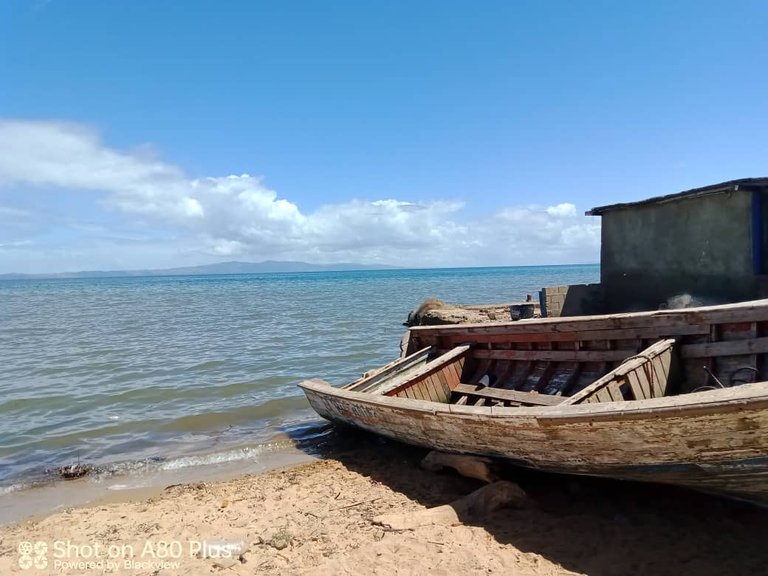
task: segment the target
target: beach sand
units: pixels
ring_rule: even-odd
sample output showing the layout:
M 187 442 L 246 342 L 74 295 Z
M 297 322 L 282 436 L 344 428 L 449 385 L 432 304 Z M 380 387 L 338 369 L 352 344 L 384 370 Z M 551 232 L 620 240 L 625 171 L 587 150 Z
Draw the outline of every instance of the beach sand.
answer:
M 315 462 L 226 481 L 171 486 L 147 499 L 65 510 L 41 519 L 0 527 L 0 574 L 121 574 L 165 576 L 187 574 L 429 574 L 598 575 L 652 574 L 739 575 L 768 573 L 768 511 L 679 489 L 588 479 L 575 479 L 518 471 L 511 473 L 530 496 L 530 506 L 498 510 L 468 525 L 430 525 L 402 532 L 386 531 L 371 521 L 377 515 L 417 511 L 451 502 L 483 485 L 479 482 L 447 473 L 426 472 L 418 467 L 425 451 L 354 433 L 357 447 L 336 451 Z M 79 561 L 93 564 L 64 565 Z

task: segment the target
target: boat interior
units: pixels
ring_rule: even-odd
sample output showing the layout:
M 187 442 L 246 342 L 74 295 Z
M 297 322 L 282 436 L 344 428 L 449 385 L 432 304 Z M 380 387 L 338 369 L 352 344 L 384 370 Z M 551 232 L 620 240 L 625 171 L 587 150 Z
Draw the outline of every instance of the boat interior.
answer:
M 768 328 L 768 322 L 691 323 L 689 318 L 685 321 L 662 322 L 655 321 L 646 326 L 607 328 L 598 323 L 575 322 L 571 331 L 567 322 L 560 322 L 554 330 L 551 323 L 486 326 L 412 328 L 408 354 L 344 387 L 350 391 L 452 404 L 480 406 L 541 406 L 640 400 L 669 396 L 766 380 L 768 338 L 761 337 Z

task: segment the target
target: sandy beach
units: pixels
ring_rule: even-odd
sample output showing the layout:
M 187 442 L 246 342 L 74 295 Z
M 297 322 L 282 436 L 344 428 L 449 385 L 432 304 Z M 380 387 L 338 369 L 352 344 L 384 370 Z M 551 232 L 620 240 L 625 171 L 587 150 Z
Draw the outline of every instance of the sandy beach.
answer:
M 586 479 L 573 479 L 516 471 L 510 473 L 528 495 L 527 505 L 499 510 L 469 523 L 429 525 L 402 531 L 388 530 L 372 521 L 379 515 L 414 512 L 452 502 L 480 487 L 482 483 L 447 472 L 431 473 L 418 467 L 424 451 L 364 436 L 352 448 L 334 451 L 318 461 L 227 481 L 174 485 L 149 498 L 65 510 L 46 517 L 0 528 L 0 574 L 122 574 L 167 576 L 181 574 L 473 574 L 557 575 L 564 574 L 614 575 L 629 574 L 763 574 L 768 563 L 768 513 L 749 506 L 678 489 Z

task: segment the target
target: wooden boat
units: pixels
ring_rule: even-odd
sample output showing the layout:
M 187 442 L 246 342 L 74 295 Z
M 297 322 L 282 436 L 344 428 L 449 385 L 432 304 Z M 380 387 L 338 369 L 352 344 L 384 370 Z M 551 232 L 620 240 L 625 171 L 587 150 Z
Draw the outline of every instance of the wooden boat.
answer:
M 525 467 L 561 473 L 580 474 L 675 484 L 768 504 L 768 340 L 768 299 L 720 306 L 596 316 L 525 320 L 500 324 L 411 327 L 406 351 L 400 358 L 339 389 L 319 379 L 300 383 L 312 407 L 324 418 L 391 437 L 399 441 L 445 451 L 503 457 Z

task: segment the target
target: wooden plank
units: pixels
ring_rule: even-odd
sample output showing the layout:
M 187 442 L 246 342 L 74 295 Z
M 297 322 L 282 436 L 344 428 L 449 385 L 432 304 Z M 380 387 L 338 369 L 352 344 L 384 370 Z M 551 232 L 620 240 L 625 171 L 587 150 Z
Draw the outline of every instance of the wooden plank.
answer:
M 432 333 L 443 336 L 461 334 L 474 335 L 479 334 L 576 332 L 581 333 L 583 338 L 587 336 L 583 332 L 591 330 L 619 330 L 660 327 L 677 328 L 683 329 L 688 326 L 697 326 L 722 323 L 768 321 L 768 300 L 756 301 L 694 308 L 576 317 L 565 320 L 561 318 L 546 318 L 491 325 L 479 324 L 411 327 L 412 334 Z M 674 330 L 668 336 L 679 335 Z M 474 337 L 467 339 L 474 341 Z
M 723 340 L 734 340 L 753 338 L 756 335 L 752 334 L 751 335 L 752 327 L 756 322 L 738 322 L 734 323 L 725 323 L 721 324 L 721 332 Z
M 438 390 L 439 397 L 445 399 L 442 401 L 448 402 L 450 398 L 451 388 L 448 380 L 450 376 L 449 371 L 450 373 L 449 367 L 446 368 L 434 374 L 431 378 L 431 380 L 436 390 Z
M 624 400 L 623 394 L 621 392 L 620 387 L 618 381 L 614 381 L 606 387 L 606 389 L 611 397 L 612 401 L 619 401 Z
M 421 379 L 441 369 L 448 363 L 455 361 L 469 350 L 470 346 L 466 345 L 457 347 L 450 351 L 436 358 L 415 370 L 396 376 L 374 392 L 377 394 L 392 395 L 397 395 L 401 387 L 407 387 L 417 380 Z
M 660 355 L 648 366 L 642 367 L 651 381 L 654 391 L 654 397 L 662 397 L 665 395 L 669 379 L 669 364 L 671 360 L 671 350 Z
M 671 348 L 660 355 L 660 361 L 653 366 L 660 368 L 660 375 L 665 383 L 669 381 L 671 369 L 672 358 L 673 352 Z
M 635 371 L 629 371 L 626 376 L 635 397 L 638 400 L 648 399 L 652 397 L 652 393 L 650 388 L 650 384 L 646 378 L 642 377 Z
M 455 378 L 455 374 L 454 363 L 450 363 L 443 368 L 444 369 L 438 372 L 440 375 L 440 381 L 441 388 L 443 384 L 450 388 L 450 382 Z
M 420 400 L 432 401 L 433 393 L 428 384 L 428 379 L 432 377 L 427 377 L 416 384 L 416 390 Z
M 466 364 L 467 356 L 465 355 L 460 357 L 456 363 L 452 364 L 453 368 L 457 371 L 457 379 L 455 382 L 451 382 L 452 387 L 457 384 L 461 382 L 463 376 L 464 370 Z
M 404 358 L 400 358 L 388 364 L 349 384 L 342 387 L 350 390 L 363 392 L 369 391 L 376 385 L 391 377 L 409 370 L 417 366 L 422 363 L 426 363 L 429 354 L 432 350 L 432 347 L 426 347 L 411 355 Z
M 599 402 L 611 402 L 615 400 L 610 393 L 607 386 L 597 391 L 594 395 L 594 398 Z
M 487 387 L 478 387 L 473 385 L 465 384 L 459 384 L 454 392 L 459 394 L 481 397 L 496 400 L 507 401 L 519 404 L 528 404 L 546 406 L 556 405 L 561 403 L 565 397 L 553 396 L 529 392 L 525 392 Z
M 439 391 L 439 395 L 441 399 L 440 401 L 444 402 L 448 402 L 450 400 L 452 388 L 445 382 L 441 379 L 438 379 L 439 385 L 440 386 Z
M 627 428 L 625 422 L 649 420 L 655 423 L 654 430 L 667 431 L 666 419 L 690 422 L 695 417 L 720 416 L 735 412 L 741 420 L 746 414 L 763 415 L 768 412 L 768 381 L 693 394 L 687 394 L 661 398 L 645 402 L 626 402 L 604 405 L 585 406 L 575 411 L 572 406 L 565 403 L 552 407 L 534 407 L 522 414 L 518 410 L 503 411 L 495 415 L 490 412 L 481 412 L 476 415 L 481 418 L 489 418 L 488 422 L 497 425 L 497 417 L 517 422 L 517 416 L 522 416 L 521 426 L 535 429 L 537 436 L 541 430 L 554 429 L 563 424 L 566 430 L 572 424 L 584 422 L 590 425 L 599 422 L 615 423 L 618 430 Z M 416 403 L 412 406 L 398 399 L 361 394 L 335 387 L 321 380 L 305 380 L 298 385 L 305 391 L 313 406 L 327 407 L 338 402 L 345 410 L 355 405 L 376 410 L 385 410 L 387 415 L 401 414 L 403 419 L 410 424 L 420 415 L 429 416 L 422 421 L 429 422 L 435 413 L 450 414 L 454 405 L 435 405 L 431 403 Z M 434 419 L 437 427 L 449 434 L 455 434 L 455 427 L 445 427 L 440 419 Z M 765 435 L 750 431 L 750 438 L 764 439 Z M 456 413 L 471 414 L 471 410 L 462 406 Z M 728 429 L 727 438 L 730 443 L 734 429 Z M 509 436 L 512 442 L 518 442 L 517 436 Z M 592 437 L 585 437 L 585 441 L 592 442 Z M 542 452 L 539 445 L 536 452 Z M 702 429 L 710 430 L 708 425 Z
M 445 372 L 446 380 L 446 384 L 450 390 L 457 385 L 460 381 L 461 374 L 460 373 L 460 366 L 458 362 L 454 363 L 451 363 L 447 368 Z
M 425 377 L 419 384 L 424 391 L 425 395 L 424 399 L 428 401 L 436 401 L 438 395 L 433 383 L 434 375 Z
M 676 326 L 672 329 L 668 326 L 652 326 L 624 329 L 587 330 L 563 332 L 548 331 L 526 332 L 474 333 L 452 334 L 441 338 L 440 347 L 447 348 L 470 341 L 484 344 L 532 342 L 571 342 L 609 339 L 626 343 L 642 340 L 656 340 L 673 336 L 700 335 L 709 333 L 709 328 L 707 324 L 691 324 Z
M 683 358 L 707 358 L 723 356 L 761 354 L 768 352 L 768 337 L 762 337 L 751 339 L 714 342 L 698 344 L 691 344 L 685 345 L 680 348 L 680 353 Z
M 442 387 L 434 375 L 428 377 L 424 379 L 423 384 L 427 391 L 428 396 L 426 399 L 430 401 L 439 401 L 442 396 Z
M 545 361 L 566 362 L 601 362 L 620 361 L 636 354 L 638 350 L 473 350 L 472 356 L 481 359 Z
M 662 388 L 659 383 L 659 379 L 654 370 L 654 365 L 658 362 L 659 356 L 647 362 L 642 364 L 633 370 L 627 373 L 627 379 L 631 376 L 638 378 L 641 382 L 646 383 L 649 395 L 648 398 L 654 398 L 660 395 Z

